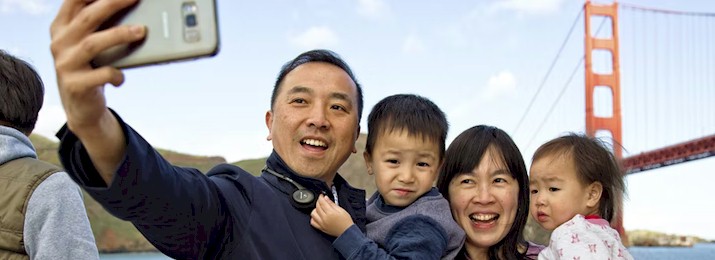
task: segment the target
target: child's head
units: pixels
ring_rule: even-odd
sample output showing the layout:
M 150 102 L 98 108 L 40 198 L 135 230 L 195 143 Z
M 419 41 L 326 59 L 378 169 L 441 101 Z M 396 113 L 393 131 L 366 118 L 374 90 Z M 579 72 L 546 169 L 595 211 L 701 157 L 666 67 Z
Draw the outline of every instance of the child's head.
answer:
M 33 130 L 37 121 L 39 112 L 43 104 L 44 88 L 42 80 L 34 68 L 26 62 L 0 49 L 0 125 L 13 128 L 29 136 Z
M 610 222 L 617 213 L 625 187 L 621 170 L 614 156 L 600 140 L 582 135 L 570 134 L 550 141 L 538 148 L 533 157 L 530 176 L 531 205 L 530 210 L 532 215 L 542 227 L 552 230 L 579 214 L 586 216 L 594 214 Z
M 369 174 L 376 174 L 376 183 L 378 190 L 387 204 L 402 207 L 409 205 L 422 195 L 430 190 L 436 178 L 439 167 L 445 152 L 445 141 L 448 130 L 448 124 L 445 114 L 432 102 L 424 97 L 408 94 L 399 94 L 384 98 L 374 106 L 368 117 L 368 134 L 364 156 Z

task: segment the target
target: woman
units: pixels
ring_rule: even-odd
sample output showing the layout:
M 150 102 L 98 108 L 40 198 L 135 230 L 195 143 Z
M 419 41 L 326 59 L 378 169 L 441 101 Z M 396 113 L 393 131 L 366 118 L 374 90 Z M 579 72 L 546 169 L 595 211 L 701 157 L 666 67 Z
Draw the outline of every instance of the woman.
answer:
M 536 259 L 539 251 L 544 247 L 526 242 L 522 236 L 529 212 L 529 199 L 528 178 L 525 164 L 520 152 L 512 140 L 503 130 L 489 126 L 479 125 L 464 131 L 450 145 L 446 152 L 437 185 L 438 189 L 449 201 L 454 219 L 464 229 L 467 236 L 460 258 L 471 259 Z

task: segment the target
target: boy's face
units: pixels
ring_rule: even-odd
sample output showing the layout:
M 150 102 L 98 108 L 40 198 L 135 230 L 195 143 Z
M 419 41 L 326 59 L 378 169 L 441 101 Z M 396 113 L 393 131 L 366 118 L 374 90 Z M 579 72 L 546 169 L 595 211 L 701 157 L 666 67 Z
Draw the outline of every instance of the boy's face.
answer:
M 585 185 L 579 180 L 576 168 L 570 154 L 564 154 L 562 155 L 547 155 L 533 162 L 530 171 L 530 213 L 539 224 L 544 228 L 548 230 L 552 230 L 571 219 L 577 214 L 585 215 L 594 214 L 595 212 L 587 206 L 589 199 L 589 185 Z
M 406 131 L 398 130 L 396 131 L 379 133 L 376 143 L 371 154 L 366 151 L 364 155 L 369 175 L 375 173 L 375 179 L 378 190 L 388 205 L 402 207 L 408 206 L 432 188 L 435 180 L 440 162 L 439 154 L 439 145 L 431 140 L 425 140 L 420 136 L 410 136 Z

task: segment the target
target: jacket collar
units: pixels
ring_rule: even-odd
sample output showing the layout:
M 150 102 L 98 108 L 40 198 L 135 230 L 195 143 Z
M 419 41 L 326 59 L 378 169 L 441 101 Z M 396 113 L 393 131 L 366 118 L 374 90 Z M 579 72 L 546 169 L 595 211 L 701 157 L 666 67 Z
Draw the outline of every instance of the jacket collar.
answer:
M 365 213 L 366 203 L 364 190 L 358 189 L 351 186 L 347 182 L 340 174 L 336 173 L 333 182 L 337 192 L 339 203 L 352 217 L 355 224 L 364 232 L 366 223 Z M 331 188 L 327 186 L 324 181 L 312 178 L 300 176 L 292 170 L 274 150 L 266 161 L 266 166 L 274 171 L 287 177 L 297 183 L 314 192 L 314 195 L 323 194 L 333 199 Z M 290 196 L 296 189 L 293 185 L 263 170 L 261 177 L 281 192 Z
M 313 178 L 300 176 L 292 170 L 274 150 L 266 161 L 266 166 L 279 174 L 291 179 L 295 182 L 303 186 L 307 189 L 313 191 L 316 195 L 321 194 L 332 197 L 330 188 L 321 180 Z M 262 174 L 262 178 L 268 180 L 280 190 L 287 194 L 291 194 L 296 188 L 286 181 L 280 181 L 274 176 L 264 171 Z M 338 179 L 337 174 L 335 179 Z M 336 182 L 336 188 L 338 186 Z
M 35 150 L 29 138 L 21 132 L 13 128 L 0 125 L 0 164 L 13 160 L 26 157 L 37 158 Z

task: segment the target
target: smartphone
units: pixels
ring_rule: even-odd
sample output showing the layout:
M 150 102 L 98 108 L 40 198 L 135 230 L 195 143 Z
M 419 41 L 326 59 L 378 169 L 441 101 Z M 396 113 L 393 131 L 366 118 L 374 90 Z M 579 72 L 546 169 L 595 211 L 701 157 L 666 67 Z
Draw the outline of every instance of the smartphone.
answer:
M 121 11 L 109 19 L 98 28 L 101 30 L 123 24 L 142 25 L 146 26 L 147 32 L 146 37 L 140 42 L 115 46 L 102 52 L 92 60 L 92 66 L 99 67 L 108 65 L 118 68 L 128 68 L 212 56 L 217 55 L 219 48 L 219 35 L 215 0 L 141 0 L 136 4 Z

